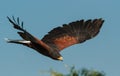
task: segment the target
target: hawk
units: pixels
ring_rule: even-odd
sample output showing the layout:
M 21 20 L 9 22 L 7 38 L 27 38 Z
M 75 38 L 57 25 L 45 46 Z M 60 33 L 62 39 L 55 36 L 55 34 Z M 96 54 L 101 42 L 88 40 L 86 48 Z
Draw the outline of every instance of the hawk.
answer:
M 62 26 L 54 28 L 54 29 L 49 32 L 41 39 L 39 39 L 32 35 L 27 31 L 23 28 L 23 20 L 20 24 L 19 17 L 15 19 L 13 16 L 11 20 L 9 17 L 7 17 L 10 23 L 13 25 L 14 29 L 17 29 L 18 31 L 17 33 L 23 38 L 20 40 L 15 40 L 7 39 L 8 44 L 9 43 L 12 43 L 21 44 L 31 48 L 35 50 L 41 54 L 42 54 L 55 60 L 59 60 L 62 61 L 63 59 L 63 58 L 60 53 L 62 50 L 72 45 L 82 43 L 96 36 L 99 32 L 101 28 L 103 23 L 104 23 L 104 20 L 101 18 L 96 19 L 82 20 L 84 19 L 76 21 L 66 24 L 63 24 Z

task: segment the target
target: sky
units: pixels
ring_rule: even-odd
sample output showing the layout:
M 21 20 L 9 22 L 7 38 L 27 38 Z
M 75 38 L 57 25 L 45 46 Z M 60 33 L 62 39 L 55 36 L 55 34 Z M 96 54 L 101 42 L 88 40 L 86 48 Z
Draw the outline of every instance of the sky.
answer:
M 120 1 L 118 0 L 0 0 L 0 76 L 49 76 L 48 70 L 52 69 L 65 74 L 69 73 L 69 67 L 71 66 L 75 66 L 77 70 L 78 69 L 86 68 L 88 69 L 92 69 L 105 72 L 106 76 L 120 76 L 120 39 L 120 34 L 119 36 L 120 28 Z M 53 60 L 38 53 L 32 49 L 29 48 L 21 45 L 13 44 L 9 44 L 5 42 L 4 38 L 17 39 L 22 39 L 17 35 L 16 30 L 14 30 L 9 22 L 6 17 L 8 16 L 10 17 L 12 16 L 19 17 L 21 21 L 24 21 L 24 28 L 32 34 L 40 39 L 42 39 L 43 38 L 45 34 L 54 28 L 62 25 L 63 24 L 67 24 L 70 22 L 78 20 L 85 19 L 85 20 L 90 19 L 101 18 L 105 20 L 100 32 L 96 37 L 81 44 L 74 45 L 61 51 L 61 55 L 65 58 L 63 62 Z M 64 66 L 67 65 L 68 67 Z

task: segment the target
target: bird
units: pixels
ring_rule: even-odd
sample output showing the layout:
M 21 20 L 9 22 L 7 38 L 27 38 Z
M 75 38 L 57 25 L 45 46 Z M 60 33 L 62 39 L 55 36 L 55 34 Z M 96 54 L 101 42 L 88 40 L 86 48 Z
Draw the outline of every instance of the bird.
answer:
M 13 28 L 17 30 L 17 32 L 22 39 L 10 39 L 6 38 L 6 40 L 8 43 L 12 43 L 21 44 L 28 47 L 33 49 L 37 51 L 39 53 L 54 60 L 63 61 L 63 56 L 59 53 L 64 49 L 76 44 L 80 44 L 86 41 L 87 40 L 91 39 L 96 36 L 97 36 L 100 31 L 101 28 L 104 22 L 105 21 L 101 18 L 98 18 L 85 20 L 83 19 L 74 21 L 67 24 L 63 24 L 62 26 L 57 26 L 59 27 L 54 28 L 45 35 L 42 39 L 38 39 L 38 38 L 34 36 L 24 29 L 23 25 L 23 21 L 20 22 L 20 20 L 18 16 L 15 20 L 14 16 L 11 17 L 13 18 L 11 18 L 7 16 L 8 21 L 13 25 Z

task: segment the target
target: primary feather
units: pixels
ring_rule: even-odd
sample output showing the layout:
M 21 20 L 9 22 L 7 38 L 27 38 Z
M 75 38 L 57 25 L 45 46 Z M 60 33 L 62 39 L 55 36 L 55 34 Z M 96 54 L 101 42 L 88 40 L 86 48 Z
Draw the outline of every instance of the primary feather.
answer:
M 60 49 L 58 50 L 60 51 L 65 48 L 72 45 L 79 43 L 81 43 L 96 36 L 99 32 L 102 25 L 104 21 L 104 19 L 103 21 L 100 17 L 100 19 L 96 19 L 92 20 L 91 19 L 86 21 L 82 20 L 70 23 L 69 24 L 65 24 L 61 27 L 59 27 L 55 28 L 48 33 L 48 34 L 43 37 L 42 41 L 49 45 L 50 46 L 54 48 Z

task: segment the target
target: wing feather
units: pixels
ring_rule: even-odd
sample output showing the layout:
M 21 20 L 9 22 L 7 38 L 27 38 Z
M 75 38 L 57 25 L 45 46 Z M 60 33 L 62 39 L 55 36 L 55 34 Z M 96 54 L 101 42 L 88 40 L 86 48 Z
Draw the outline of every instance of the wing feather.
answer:
M 100 17 L 100 19 L 96 19 L 92 20 L 90 19 L 86 21 L 83 20 L 72 22 L 68 24 L 63 24 L 63 26 L 55 28 L 48 33 L 48 34 L 43 37 L 42 41 L 49 45 L 49 46 L 58 50 L 59 51 L 60 51 L 65 48 L 78 43 L 81 43 L 96 36 L 99 32 L 102 25 L 104 21 L 104 19 L 103 21 Z
M 19 32 L 17 32 L 24 40 L 31 41 L 32 44 L 36 45 L 36 46 L 39 46 L 39 47 L 37 47 L 37 48 L 40 48 L 41 47 L 48 49 L 51 48 L 46 44 L 40 40 L 32 35 L 24 29 L 23 29 L 23 22 L 22 21 L 20 25 L 19 18 L 17 18 L 17 22 L 13 16 L 13 20 L 11 20 L 9 17 L 7 17 L 10 22 L 11 23 L 13 24 L 13 26 L 15 29 L 19 30 Z M 34 49 L 36 49 L 36 47 Z M 21 25 L 21 26 L 20 26 Z

